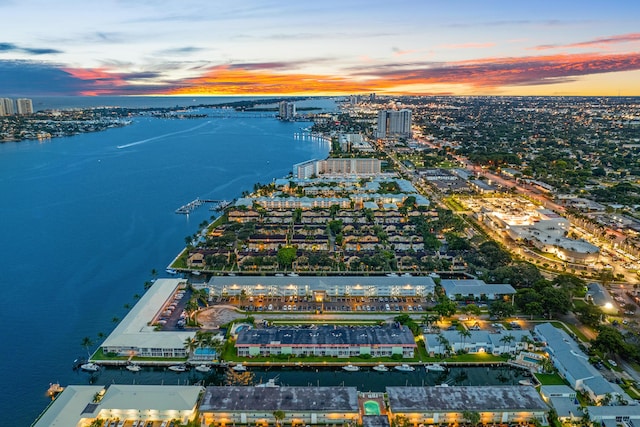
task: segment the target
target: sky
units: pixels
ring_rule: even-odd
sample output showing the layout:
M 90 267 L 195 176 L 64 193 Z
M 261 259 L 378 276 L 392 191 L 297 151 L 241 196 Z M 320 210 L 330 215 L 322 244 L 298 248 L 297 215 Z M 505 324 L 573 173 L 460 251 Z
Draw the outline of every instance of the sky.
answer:
M 452 95 L 640 96 L 640 0 L 511 0 L 507 1 L 427 0 L 327 0 L 319 1 L 261 0 L 0 0 L 0 96 L 117 95 L 345 95 L 354 93 Z

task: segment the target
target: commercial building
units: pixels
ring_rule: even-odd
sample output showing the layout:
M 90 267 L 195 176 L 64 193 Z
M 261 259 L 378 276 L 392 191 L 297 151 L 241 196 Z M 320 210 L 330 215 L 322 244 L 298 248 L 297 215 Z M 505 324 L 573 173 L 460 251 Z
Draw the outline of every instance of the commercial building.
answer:
M 378 112 L 377 126 L 377 130 L 376 134 L 377 138 L 381 139 L 397 137 L 401 137 L 410 138 L 412 134 L 411 128 L 412 124 L 412 110 L 404 109 L 402 110 L 382 110 Z
M 248 297 L 283 296 L 307 297 L 319 302 L 323 301 L 327 297 L 350 296 L 362 296 L 366 297 L 383 296 L 399 297 L 404 296 L 425 296 L 434 292 L 435 284 L 431 277 L 422 276 L 300 276 L 241 276 L 212 276 L 207 285 L 211 296 L 237 296 L 244 295 Z
M 492 229 L 503 233 L 516 241 L 531 245 L 544 252 L 553 254 L 563 261 L 574 263 L 586 264 L 596 262 L 599 256 L 599 248 L 581 239 L 574 239 L 567 237 L 571 225 L 569 220 L 550 210 L 537 207 L 527 200 L 519 197 L 495 197 L 497 198 L 469 199 L 464 202 L 473 210 L 476 218 Z
M 113 384 L 105 387 L 101 386 L 69 385 L 45 411 L 32 427 L 82 427 L 87 426 L 97 419 L 106 420 L 134 421 L 138 420 L 158 422 L 177 420 L 186 423 L 195 417 L 198 400 L 204 388 L 197 386 L 145 385 L 127 385 Z
M 480 423 L 484 424 L 499 423 L 529 423 L 533 418 L 546 425 L 545 413 L 550 410 L 534 388 L 529 386 L 450 386 L 448 387 L 386 387 L 392 419 L 397 416 L 405 417 L 410 425 L 429 424 L 441 424 L 458 425 L 469 421 L 464 418 L 464 413 L 475 412 L 480 415 Z
M 199 410 L 204 419 L 203 425 L 233 425 L 237 424 L 252 425 L 260 425 L 275 424 L 274 411 L 282 411 L 284 416 L 281 423 L 289 425 L 343 425 L 347 423 L 359 424 L 359 418 L 358 397 L 356 387 L 280 387 L 268 388 L 233 386 L 219 387 L 215 386 L 206 388 Z
M 413 357 L 417 346 L 413 335 L 407 326 L 344 327 L 332 326 L 322 326 L 311 328 L 289 327 L 277 327 L 254 329 L 244 329 L 239 332 L 235 345 L 238 356 L 247 357 L 281 355 L 302 356 L 328 356 L 341 358 L 356 357 L 364 355 L 369 355 L 373 357 L 390 357 L 397 355 L 407 358 Z
M 188 339 L 194 338 L 195 331 L 156 331 L 156 319 L 166 308 L 178 290 L 185 287 L 186 281 L 182 279 L 158 279 L 105 340 L 100 346 L 104 354 L 113 353 L 124 356 L 179 358 L 188 356 L 183 344 Z

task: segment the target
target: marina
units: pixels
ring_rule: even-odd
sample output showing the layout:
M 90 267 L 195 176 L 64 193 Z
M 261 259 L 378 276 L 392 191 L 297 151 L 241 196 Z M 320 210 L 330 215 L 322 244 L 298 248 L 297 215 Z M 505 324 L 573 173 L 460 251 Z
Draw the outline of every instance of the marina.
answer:
M 226 200 L 222 200 L 204 199 L 197 198 L 175 210 L 175 214 L 182 214 L 186 215 L 190 214 L 195 210 L 201 206 L 205 204 L 214 204 L 214 206 L 210 207 L 209 211 L 220 211 L 222 210 L 231 204 L 231 202 Z

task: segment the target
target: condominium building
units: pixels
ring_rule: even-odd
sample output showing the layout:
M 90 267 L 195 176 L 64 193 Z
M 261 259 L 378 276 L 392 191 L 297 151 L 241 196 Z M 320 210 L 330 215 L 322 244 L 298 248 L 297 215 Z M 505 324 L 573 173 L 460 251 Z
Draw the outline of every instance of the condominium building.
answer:
M 0 98 L 0 116 L 4 116 L 13 115 L 14 113 L 14 109 L 13 100 L 9 98 Z
M 382 139 L 392 137 L 411 137 L 412 114 L 411 110 L 404 109 L 402 110 L 383 110 L 378 112 L 377 129 L 376 137 Z
M 28 115 L 33 114 L 33 107 L 32 100 L 30 99 L 25 98 L 21 98 L 16 100 L 17 112 L 17 114 L 22 115 Z
M 407 326 L 362 327 L 330 326 L 321 326 L 311 328 L 289 327 L 278 327 L 240 330 L 235 345 L 238 356 L 243 357 L 263 357 L 275 355 L 290 355 L 295 357 L 306 356 L 330 356 L 340 358 L 359 357 L 365 355 L 373 357 L 391 357 L 397 355 L 403 358 L 410 358 L 414 356 L 417 345 L 412 333 Z
M 382 161 L 374 158 L 330 158 L 323 160 L 312 160 L 296 164 L 292 167 L 297 179 L 306 179 L 317 176 L 322 174 L 335 176 L 354 175 L 374 175 L 380 173 Z
M 279 118 L 286 121 L 291 120 L 296 116 L 296 107 L 295 103 L 290 102 L 286 101 L 281 101 L 279 104 Z

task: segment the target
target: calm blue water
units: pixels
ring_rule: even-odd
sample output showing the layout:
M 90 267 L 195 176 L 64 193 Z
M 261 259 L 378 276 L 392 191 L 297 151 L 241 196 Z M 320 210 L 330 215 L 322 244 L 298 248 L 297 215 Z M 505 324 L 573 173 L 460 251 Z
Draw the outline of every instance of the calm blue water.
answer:
M 98 342 L 97 333 L 110 333 L 115 325 L 113 318 L 122 318 L 126 312 L 123 304 L 135 302 L 132 295 L 143 292 L 143 283 L 151 278 L 152 268 L 162 272 L 184 245 L 184 237 L 192 234 L 211 213 L 205 205 L 188 217 L 174 213 L 175 209 L 195 198 L 232 199 L 258 182 L 267 182 L 287 174 L 295 162 L 326 156 L 329 147 L 320 143 L 294 140 L 293 133 L 309 123 L 282 123 L 272 119 L 243 118 L 240 113 L 237 118 L 177 120 L 140 118 L 127 127 L 38 143 L 30 141 L 0 144 L 0 213 L 2 316 L 1 336 L 4 347 L 0 367 L 0 413 L 11 413 L 15 425 L 29 425 L 47 404 L 44 394 L 50 382 L 87 384 L 89 376 L 71 370 L 73 358 L 86 353 L 80 343 L 86 335 Z M 174 383 L 182 379 L 162 371 L 147 381 Z M 113 382 L 119 374 L 130 384 L 130 379 L 117 371 L 97 377 L 97 382 Z M 116 146 L 138 143 L 122 150 Z

